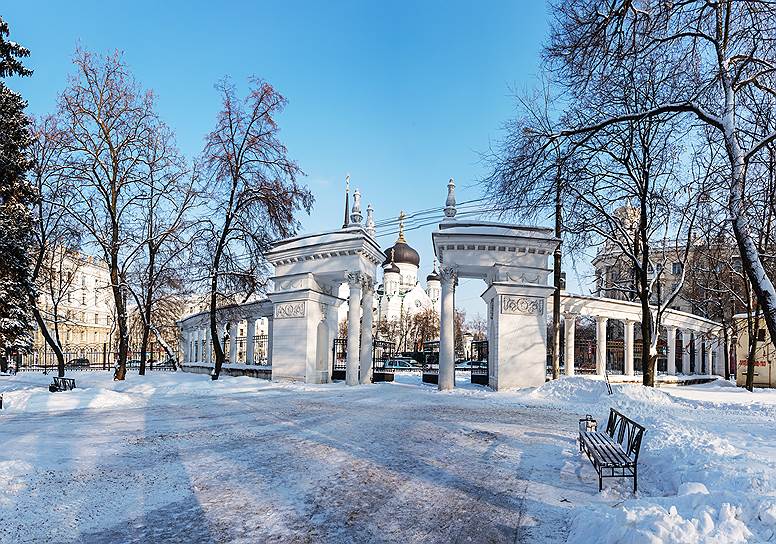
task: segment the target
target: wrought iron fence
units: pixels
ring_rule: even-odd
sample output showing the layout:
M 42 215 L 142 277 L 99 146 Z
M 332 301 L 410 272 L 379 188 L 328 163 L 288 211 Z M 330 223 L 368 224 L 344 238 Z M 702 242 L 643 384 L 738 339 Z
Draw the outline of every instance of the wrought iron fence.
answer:
M 395 356 L 396 348 L 393 342 L 377 340 L 373 342 L 373 371 L 378 372 L 393 372 L 393 369 L 386 369 L 386 362 L 390 360 Z
M 66 371 L 112 371 L 119 354 L 111 352 L 106 347 L 101 349 L 97 348 L 70 350 L 63 351 Z M 35 349 L 28 353 L 16 355 L 12 358 L 16 371 L 40 371 L 45 373 L 56 370 L 58 365 L 56 354 L 49 349 Z M 146 351 L 146 370 L 172 371 L 176 369 L 175 361 L 170 359 L 165 351 L 161 350 Z M 140 363 L 140 350 L 129 350 L 127 357 L 127 368 L 132 370 L 139 369 Z
M 333 363 L 331 377 L 332 380 L 338 380 L 345 379 L 347 352 L 347 338 L 335 338 L 333 341 L 332 352 L 333 350 Z

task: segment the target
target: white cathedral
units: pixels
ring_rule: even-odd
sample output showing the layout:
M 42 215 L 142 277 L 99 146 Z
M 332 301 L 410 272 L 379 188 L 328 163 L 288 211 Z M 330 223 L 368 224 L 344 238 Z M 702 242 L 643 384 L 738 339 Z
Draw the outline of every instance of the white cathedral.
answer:
M 426 278 L 425 289 L 418 280 L 420 261 L 419 253 L 407 243 L 404 233 L 404 212 L 399 216 L 399 235 L 394 245 L 384 250 L 385 259 L 382 265 L 383 279 L 382 284 L 377 287 L 374 298 L 373 321 L 376 325 L 382 321 L 391 322 L 411 317 L 416 314 L 433 308 L 438 316 L 441 308 L 440 296 L 441 286 L 435 259 L 434 269 Z M 348 307 L 344 303 L 339 309 L 338 321 L 343 322 L 347 319 Z M 340 297 L 347 298 L 347 284 L 341 287 Z M 354 209 L 360 208 L 358 200 L 358 190 L 354 195 Z

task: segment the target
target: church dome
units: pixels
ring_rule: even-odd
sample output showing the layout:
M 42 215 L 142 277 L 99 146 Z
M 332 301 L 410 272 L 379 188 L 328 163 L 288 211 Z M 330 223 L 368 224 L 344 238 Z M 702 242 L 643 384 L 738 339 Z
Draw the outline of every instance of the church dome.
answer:
M 417 251 L 408 245 L 404 236 L 404 213 L 402 212 L 399 217 L 399 235 L 394 245 L 384 251 L 385 259 L 383 266 L 390 264 L 388 263 L 410 264 L 419 267 L 420 261 L 420 257 Z
M 426 278 L 426 282 L 433 281 L 441 281 L 441 279 L 436 270 L 435 268 Z
M 392 258 L 394 263 L 411 264 L 419 267 L 420 259 L 418 252 L 411 247 L 404 241 L 397 240 L 397 242 L 391 247 L 384 251 L 384 253 L 386 258 L 382 265 L 386 265 L 392 262 Z
M 393 262 L 391 262 L 386 266 L 384 266 L 384 274 L 393 273 L 400 274 L 400 270 L 397 265 Z

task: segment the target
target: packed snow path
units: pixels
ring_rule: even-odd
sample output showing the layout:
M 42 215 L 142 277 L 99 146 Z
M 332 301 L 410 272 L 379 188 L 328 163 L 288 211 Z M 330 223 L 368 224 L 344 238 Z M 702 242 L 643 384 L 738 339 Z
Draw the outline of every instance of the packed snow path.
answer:
M 453 392 L 441 393 L 409 376 L 399 383 L 352 387 L 336 384 L 313 386 L 274 383 L 246 378 L 225 378 L 214 383 L 205 376 L 178 373 L 129 376 L 126 382 L 111 382 L 109 373 L 74 373 L 79 389 L 51 395 L 45 388 L 51 376 L 28 374 L 0 378 L 6 406 L 0 415 L 0 542 L 333 542 L 761 542 L 776 538 L 776 498 L 774 494 L 776 447 L 771 438 L 776 418 L 776 394 L 770 391 L 751 394 L 733 387 L 705 386 L 658 391 L 631 385 L 615 386 L 615 395 L 607 396 L 602 382 L 583 378 L 562 379 L 537 389 L 495 394 L 469 384 Z M 648 426 L 640 464 L 640 495 L 630 495 L 631 481 L 606 480 L 604 493 L 597 493 L 597 477 L 585 458 L 578 454 L 575 439 L 578 418 L 588 412 L 603 420 L 612 405 Z
M 574 442 L 575 416 L 517 406 L 495 409 L 486 399 L 438 394 L 428 387 L 391 385 L 349 388 L 339 385 L 304 389 L 267 384 L 262 388 L 220 395 L 147 398 L 147 406 L 110 410 L 90 408 L 60 412 L 4 414 L 0 428 L 1 458 L 22 457 L 21 465 L 36 467 L 23 492 L 5 498 L 1 529 L 3 542 L 63 541 L 106 542 L 242 542 L 484 542 L 557 541 L 565 532 L 569 506 L 593 493 L 592 475 L 580 480 Z

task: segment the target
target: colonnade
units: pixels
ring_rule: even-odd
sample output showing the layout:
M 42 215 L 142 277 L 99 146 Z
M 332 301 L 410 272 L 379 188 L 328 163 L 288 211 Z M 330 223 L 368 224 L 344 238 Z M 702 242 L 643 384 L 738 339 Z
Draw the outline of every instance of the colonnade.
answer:
M 681 328 L 674 325 L 667 325 L 662 327 L 666 335 L 666 353 L 667 361 L 666 374 L 676 375 L 676 348 L 677 330 L 682 336 L 682 373 L 689 374 L 692 368 L 694 374 L 710 375 L 718 371 L 724 359 L 725 342 L 721 332 L 717 330 L 705 330 L 689 328 Z M 622 322 L 624 327 L 623 341 L 624 347 L 624 375 L 635 376 L 634 354 L 635 336 L 634 328 L 638 321 L 627 318 L 613 318 L 595 314 L 596 328 L 596 374 L 603 375 L 606 369 L 607 337 L 607 324 L 610 319 L 616 319 Z M 574 313 L 565 313 L 563 317 L 565 332 L 565 347 L 564 351 L 565 371 L 567 375 L 574 375 L 575 351 L 574 352 L 576 322 L 580 314 Z M 716 352 L 716 366 L 712 363 Z M 705 364 L 703 364 L 703 353 L 705 353 Z M 692 344 L 694 349 L 689 349 Z
M 273 316 L 259 315 L 250 315 L 244 318 L 233 318 L 218 322 L 217 329 L 222 335 L 224 331 L 228 331 L 228 343 L 225 347 L 226 363 L 235 363 L 254 364 L 255 359 L 256 331 L 256 324 L 258 319 L 264 318 L 268 320 L 266 364 L 271 367 Z M 183 363 L 201 363 L 210 364 L 214 362 L 210 323 L 206 318 L 197 323 L 183 328 L 181 332 L 183 340 Z M 239 326 L 243 321 L 245 325 L 245 349 L 241 354 L 238 348 L 238 334 Z M 221 341 L 223 346 L 223 335 Z
M 373 333 L 372 329 L 374 296 L 374 279 L 367 274 L 359 272 L 347 274 L 347 281 L 349 289 L 348 304 L 348 326 L 346 368 L 346 385 L 353 385 L 370 383 L 372 374 Z

